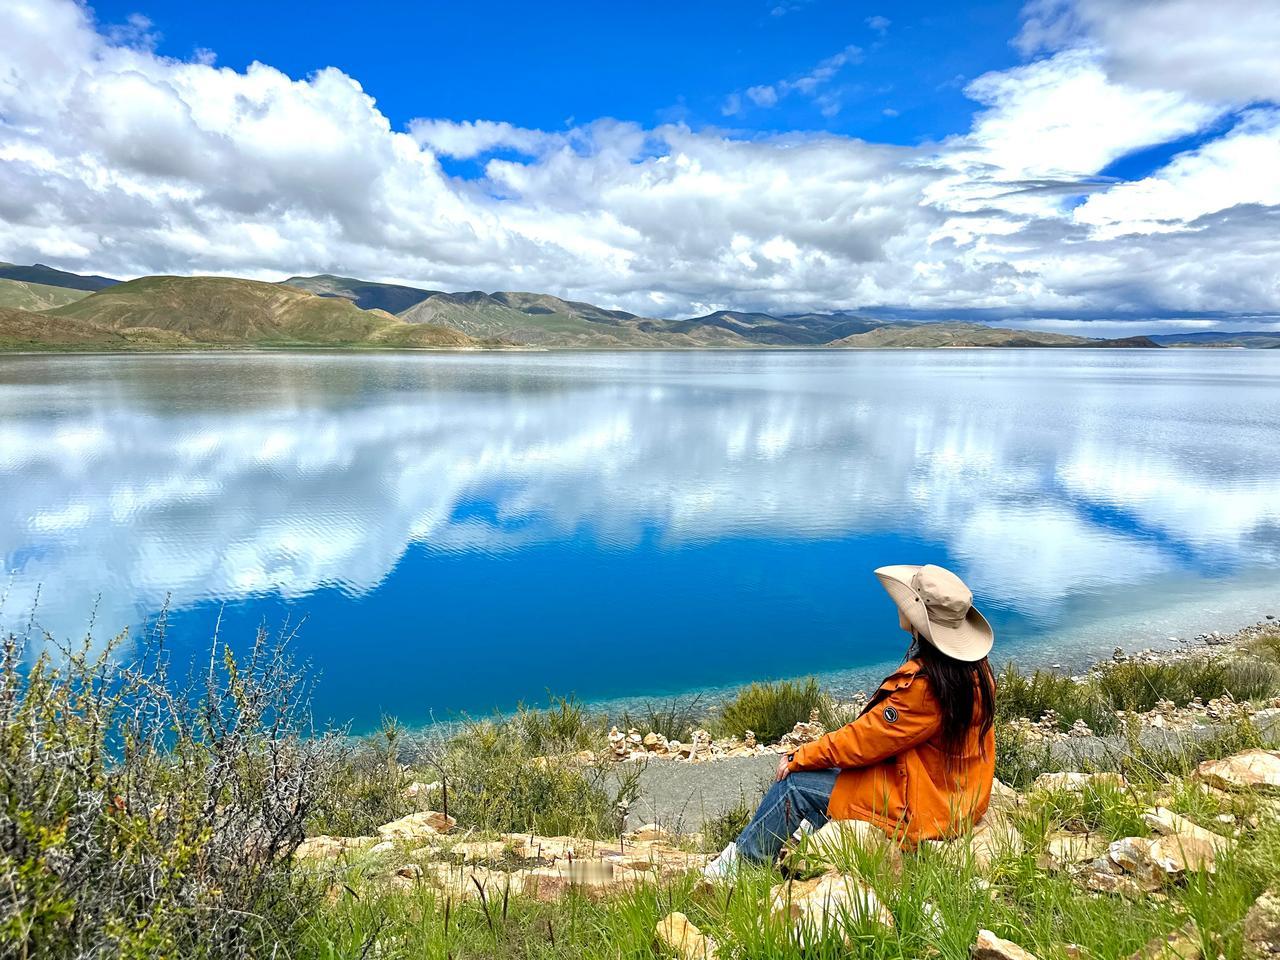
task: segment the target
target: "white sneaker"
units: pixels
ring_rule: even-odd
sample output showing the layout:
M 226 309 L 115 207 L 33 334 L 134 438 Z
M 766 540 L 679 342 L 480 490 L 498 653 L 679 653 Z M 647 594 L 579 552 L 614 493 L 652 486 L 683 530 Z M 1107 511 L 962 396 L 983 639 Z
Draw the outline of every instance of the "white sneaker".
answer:
M 740 859 L 740 854 L 735 842 L 730 842 L 725 849 L 704 867 L 702 873 L 705 878 L 712 881 L 725 879 L 735 871 Z

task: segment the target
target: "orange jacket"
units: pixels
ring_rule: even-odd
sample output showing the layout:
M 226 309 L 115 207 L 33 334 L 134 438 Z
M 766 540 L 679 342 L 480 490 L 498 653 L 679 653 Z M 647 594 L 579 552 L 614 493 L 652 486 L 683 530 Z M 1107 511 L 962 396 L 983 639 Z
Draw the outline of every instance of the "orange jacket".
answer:
M 909 660 L 880 686 L 866 711 L 853 722 L 795 750 L 789 765 L 791 771 L 842 768 L 827 807 L 830 818 L 867 821 L 910 842 L 958 835 L 987 811 L 994 774 L 994 736 L 991 730 L 981 737 L 975 724 L 962 751 L 948 766 L 941 748 L 941 711 L 919 661 Z

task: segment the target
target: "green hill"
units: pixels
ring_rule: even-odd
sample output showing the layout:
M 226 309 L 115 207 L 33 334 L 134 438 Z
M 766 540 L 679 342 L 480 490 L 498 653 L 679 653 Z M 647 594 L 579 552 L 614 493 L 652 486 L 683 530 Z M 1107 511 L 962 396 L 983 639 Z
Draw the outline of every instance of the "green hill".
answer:
M 26 266 L 0 262 L 0 279 L 8 279 L 91 292 L 105 288 L 122 282 L 116 279 L 95 275 L 81 275 L 60 270 L 41 264 Z
M 56 321 L 70 321 L 81 326 L 53 327 L 60 344 L 79 331 L 89 338 L 85 345 L 114 342 L 113 336 L 131 340 L 177 342 L 194 345 L 466 347 L 474 342 L 463 333 L 433 325 L 411 325 L 383 311 L 361 309 L 346 299 L 317 296 L 288 286 L 233 278 L 199 277 L 147 277 L 114 286 L 46 314 Z
M 0 279 L 0 307 L 13 309 L 37 311 L 56 308 L 73 302 L 89 295 L 88 291 L 48 285 L 28 281 L 9 279 Z

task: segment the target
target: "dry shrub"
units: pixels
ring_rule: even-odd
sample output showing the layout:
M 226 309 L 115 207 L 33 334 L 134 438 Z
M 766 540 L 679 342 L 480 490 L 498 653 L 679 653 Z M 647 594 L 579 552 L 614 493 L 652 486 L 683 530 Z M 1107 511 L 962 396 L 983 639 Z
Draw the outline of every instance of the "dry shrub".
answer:
M 36 638 L 43 650 L 28 662 L 25 638 L 7 635 L 0 657 L 0 955 L 27 957 L 222 957 L 269 953 L 307 906 L 308 895 L 290 875 L 289 862 L 333 757 L 329 738 L 309 736 L 308 687 L 285 653 L 286 640 L 260 633 L 241 659 L 215 637 L 208 665 L 183 682 L 171 677 L 162 621 L 134 657 L 123 660 L 124 634 L 95 653 L 89 640 L 75 650 L 61 649 L 48 637 Z

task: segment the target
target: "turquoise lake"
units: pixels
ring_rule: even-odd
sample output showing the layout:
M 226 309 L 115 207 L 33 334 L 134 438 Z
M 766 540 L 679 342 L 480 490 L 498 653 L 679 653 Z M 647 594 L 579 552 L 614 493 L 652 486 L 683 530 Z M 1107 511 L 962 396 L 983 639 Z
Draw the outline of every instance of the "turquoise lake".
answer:
M 204 659 L 219 615 L 223 637 L 244 644 L 259 624 L 303 623 L 294 649 L 320 673 L 316 713 L 365 731 L 389 713 L 411 723 L 544 701 L 548 690 L 594 701 L 631 700 L 728 687 L 751 679 L 819 674 L 835 685 L 859 686 L 901 657 L 905 637 L 871 570 L 884 563 L 936 562 L 966 578 L 997 631 L 996 658 L 1068 665 L 1095 655 L 1244 624 L 1280 607 L 1280 350 L 1048 350 L 379 354 L 233 354 L 0 358 L 0 553 L 6 573 L 0 623 L 19 632 L 30 622 L 60 638 L 138 629 L 168 603 L 173 658 Z

